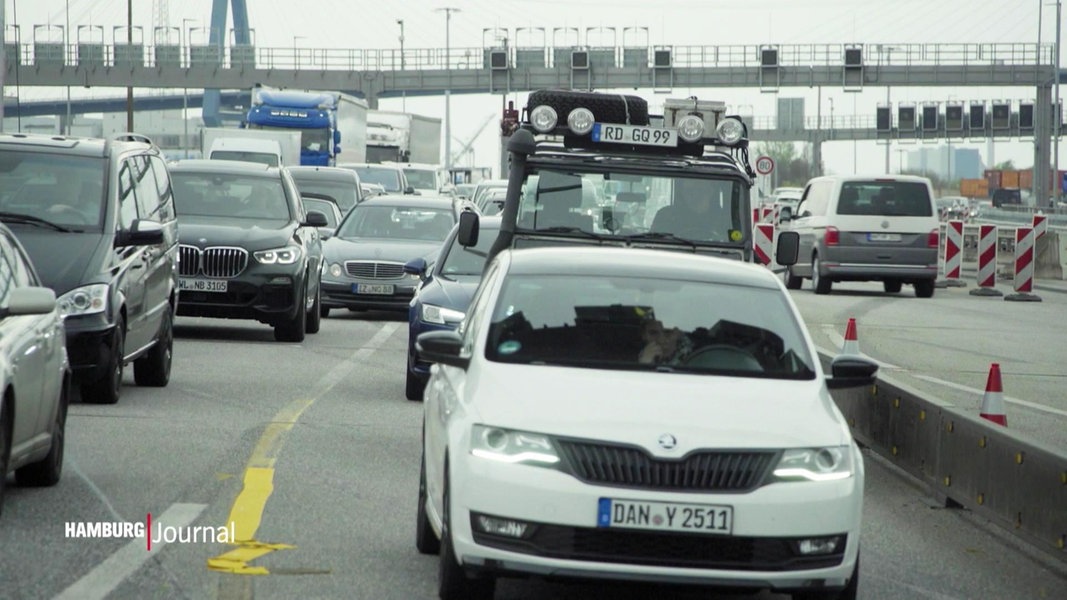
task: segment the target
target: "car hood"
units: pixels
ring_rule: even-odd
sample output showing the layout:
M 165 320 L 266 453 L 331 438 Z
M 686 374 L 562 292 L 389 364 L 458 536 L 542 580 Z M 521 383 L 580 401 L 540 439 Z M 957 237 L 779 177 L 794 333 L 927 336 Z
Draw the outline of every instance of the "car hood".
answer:
M 465 312 L 480 281 L 480 275 L 474 276 L 463 275 L 448 279 L 437 274 L 430 282 L 418 292 L 418 301 L 424 303 Z
M 323 242 L 323 252 L 325 260 L 332 262 L 339 262 L 347 260 L 369 260 L 405 263 L 416 258 L 424 258 L 429 261 L 435 256 L 443 242 L 409 240 L 367 239 L 345 239 L 333 237 Z
M 181 243 L 202 248 L 210 246 L 237 246 L 252 251 L 274 248 L 286 245 L 294 236 L 295 224 L 277 220 L 239 219 L 223 219 L 211 217 L 189 216 L 181 216 L 179 227 L 179 238 Z
M 44 285 L 53 289 L 58 296 L 84 284 L 91 282 L 95 274 L 104 272 L 110 269 L 116 253 L 110 252 L 111 237 L 95 233 L 64 233 L 34 228 L 13 226 L 16 236 L 28 253 L 33 264 Z
M 494 364 L 490 375 L 483 370 L 479 380 L 468 382 L 477 386 L 480 399 L 474 419 L 485 424 L 568 437 L 596 439 L 644 447 L 654 456 L 679 457 L 696 448 L 770 448 L 848 445 L 850 434 L 821 380 L 794 381 L 681 374 L 594 370 L 562 367 Z M 663 433 L 675 436 L 678 446 L 667 452 L 656 442 Z M 536 385 L 520 385 L 518 381 L 537 381 Z

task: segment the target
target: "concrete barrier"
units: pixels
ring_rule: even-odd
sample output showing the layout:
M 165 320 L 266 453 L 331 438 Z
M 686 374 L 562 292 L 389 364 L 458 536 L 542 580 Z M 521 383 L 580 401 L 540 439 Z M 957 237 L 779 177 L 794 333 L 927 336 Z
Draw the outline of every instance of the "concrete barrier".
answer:
M 966 508 L 1000 526 L 1017 537 L 1054 558 L 1067 563 L 1067 455 L 1019 435 L 1010 429 L 966 413 L 951 404 L 920 395 L 916 390 L 882 376 L 873 387 L 832 390 L 833 398 L 847 420 L 854 436 L 858 441 L 919 480 L 932 495 L 947 506 Z M 828 370 L 831 356 L 821 353 L 824 369 Z

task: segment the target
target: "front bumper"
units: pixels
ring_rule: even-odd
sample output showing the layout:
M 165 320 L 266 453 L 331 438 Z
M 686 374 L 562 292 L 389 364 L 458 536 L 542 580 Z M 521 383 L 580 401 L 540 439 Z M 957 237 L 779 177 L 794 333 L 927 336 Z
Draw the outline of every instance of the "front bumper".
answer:
M 343 308 L 398 311 L 407 311 L 419 281 L 409 278 L 389 280 L 365 280 L 349 279 L 341 281 L 324 279 L 321 284 L 322 288 L 321 302 L 323 307 L 330 308 Z M 356 286 L 361 284 L 372 285 L 393 285 L 393 292 L 389 294 L 378 294 L 356 293 Z
M 234 278 L 227 280 L 227 292 L 207 292 L 183 290 L 179 292 L 178 315 L 214 318 L 239 319 L 249 319 L 272 325 L 293 319 L 299 310 L 305 310 L 303 292 L 305 280 L 303 268 L 299 271 L 273 272 L 263 269 L 249 270 Z
M 862 473 L 842 481 L 769 484 L 748 493 L 685 493 L 600 486 L 581 482 L 573 476 L 550 469 L 504 464 L 466 456 L 464 470 L 457 461 L 452 470 L 451 532 L 456 554 L 469 571 L 500 574 L 535 574 L 545 576 L 658 582 L 783 591 L 844 588 L 853 572 L 857 558 L 862 506 Z M 729 536 L 682 532 L 655 532 L 597 527 L 597 506 L 601 497 L 733 506 L 733 530 Z M 520 539 L 474 531 L 472 513 L 525 521 L 535 525 Z M 802 556 L 795 550 L 796 539 L 843 535 L 845 546 L 828 555 Z
M 105 376 L 113 350 L 112 346 L 115 324 L 106 322 L 102 315 L 92 315 L 85 317 L 68 317 L 65 321 L 67 355 L 75 381 L 95 381 Z

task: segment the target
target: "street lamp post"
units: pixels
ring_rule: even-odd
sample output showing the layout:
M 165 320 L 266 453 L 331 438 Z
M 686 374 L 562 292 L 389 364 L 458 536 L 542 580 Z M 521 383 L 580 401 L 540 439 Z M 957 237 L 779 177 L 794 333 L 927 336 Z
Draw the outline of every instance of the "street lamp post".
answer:
M 448 76 L 445 93 L 445 166 L 447 170 L 451 171 L 452 164 L 451 155 L 451 134 L 450 111 L 450 95 L 451 79 L 450 56 L 450 21 L 452 12 L 459 12 L 459 9 L 454 7 L 442 7 L 434 10 L 439 12 L 444 11 L 446 15 L 446 43 L 445 66 Z
M 183 90 L 183 138 L 182 147 L 185 158 L 188 158 L 189 150 L 188 112 L 188 90 L 186 86 Z M 184 48 L 188 48 L 189 42 L 189 31 L 187 28 L 187 22 L 196 22 L 196 19 L 182 18 L 182 30 L 179 41 L 183 46 L 183 53 L 185 52 Z M 184 34 L 184 43 L 181 38 L 182 34 Z
M 1061 67 L 1060 51 L 1061 35 L 1061 0 L 1056 0 L 1056 33 L 1055 56 L 1055 71 L 1056 75 L 1055 86 L 1055 105 L 1054 142 L 1054 163 L 1055 195 L 1050 205 L 1054 207 L 1063 192 L 1062 188 L 1063 184 L 1059 171 L 1059 152 L 1062 116 L 1060 89 Z
M 404 45 L 405 38 L 404 35 L 404 19 L 397 19 L 396 22 L 399 25 L 400 31 L 399 41 L 400 45 L 400 56 L 401 72 L 405 71 L 406 65 L 405 66 Z M 402 111 L 406 112 L 406 89 L 402 89 Z

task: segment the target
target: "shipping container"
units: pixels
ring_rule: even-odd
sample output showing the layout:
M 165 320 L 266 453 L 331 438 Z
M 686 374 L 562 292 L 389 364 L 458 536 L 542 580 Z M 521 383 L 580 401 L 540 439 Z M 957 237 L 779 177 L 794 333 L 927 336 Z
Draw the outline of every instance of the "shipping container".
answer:
M 988 189 L 991 190 L 999 189 L 1001 186 L 1002 171 L 998 170 L 984 170 L 984 177 L 988 184 Z
M 1001 178 L 999 187 L 1011 189 L 1020 187 L 1019 171 L 1007 170 L 1001 171 Z
M 1019 183 L 1018 187 L 1022 189 L 1032 189 L 1033 185 L 1033 173 L 1032 169 L 1027 169 L 1025 170 L 1019 171 Z
M 972 198 L 988 198 L 989 194 L 988 181 L 985 179 L 960 179 L 960 195 Z

